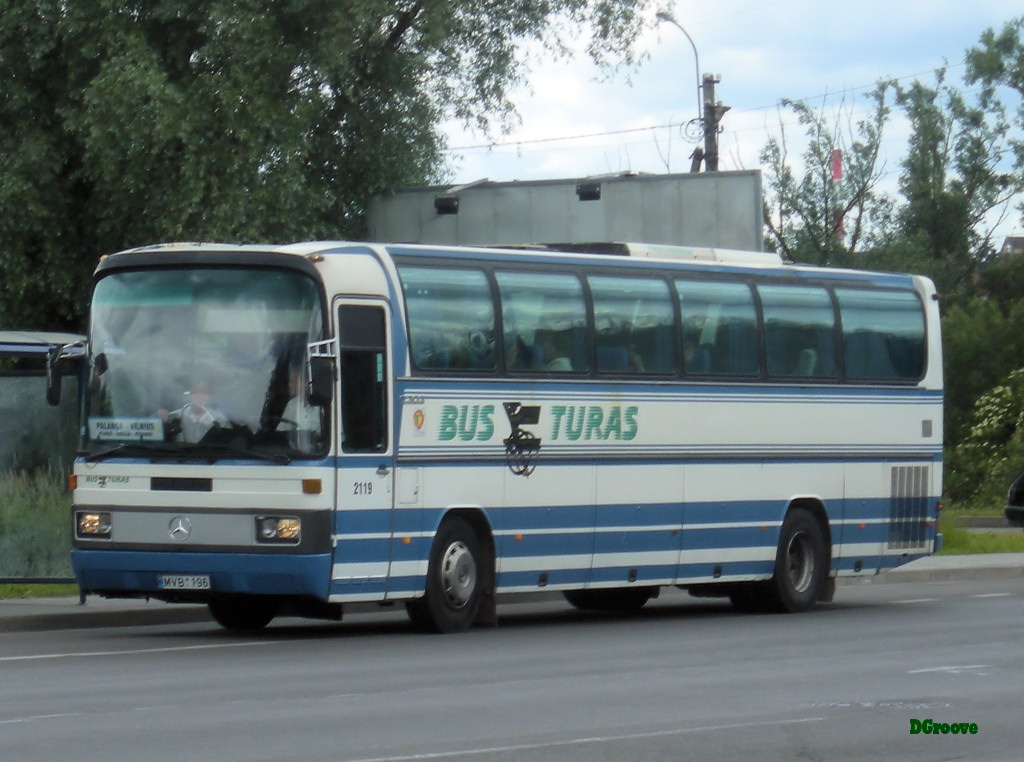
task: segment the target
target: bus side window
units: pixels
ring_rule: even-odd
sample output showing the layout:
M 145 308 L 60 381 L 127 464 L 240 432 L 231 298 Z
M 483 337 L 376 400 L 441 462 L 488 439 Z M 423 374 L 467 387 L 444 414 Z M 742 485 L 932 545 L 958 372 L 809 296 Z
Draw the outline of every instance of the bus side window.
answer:
M 757 317 L 750 286 L 743 282 L 693 281 L 676 280 L 676 288 L 679 296 L 682 324 L 685 372 L 690 375 L 757 376 L 760 367 Z
M 671 373 L 676 370 L 675 343 L 671 338 L 674 327 L 674 315 L 668 286 L 663 280 L 652 278 L 589 276 L 588 281 L 591 291 L 594 309 L 597 369 L 601 373 L 626 374 L 644 374 Z
M 489 284 L 483 270 L 474 269 L 403 266 L 399 269 L 406 305 L 412 363 L 417 370 L 432 371 L 493 371 L 496 366 L 494 309 Z
M 835 313 L 830 295 L 823 287 L 794 285 L 762 285 L 757 286 L 764 312 L 766 357 L 768 374 L 774 377 L 798 377 L 835 378 L 836 372 Z
M 581 372 L 590 369 L 587 336 L 587 316 L 582 286 L 576 275 L 516 271 L 496 273 L 501 299 L 507 369 L 514 371 L 553 373 Z
M 846 377 L 852 380 L 881 380 L 916 381 L 925 373 L 925 322 L 923 308 L 919 299 L 913 292 L 860 289 L 836 289 L 843 329 L 844 357 Z
M 382 452 L 388 448 L 387 421 L 387 367 L 385 310 L 381 307 L 344 305 L 339 308 L 341 404 L 342 426 L 342 448 L 344 452 Z

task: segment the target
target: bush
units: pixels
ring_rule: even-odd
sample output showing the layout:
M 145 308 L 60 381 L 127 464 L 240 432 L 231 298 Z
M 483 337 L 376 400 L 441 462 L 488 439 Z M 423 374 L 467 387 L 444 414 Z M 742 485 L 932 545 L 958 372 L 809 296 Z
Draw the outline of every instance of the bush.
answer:
M 11 471 L 0 474 L 0 578 L 70 577 L 71 521 L 71 492 L 66 488 L 66 476 L 60 469 L 47 468 L 32 470 Z
M 1009 486 L 1024 468 L 1024 368 L 1011 372 L 1004 382 L 981 396 L 973 408 L 970 429 L 961 442 L 953 447 L 946 460 L 946 495 L 964 509 L 1002 510 Z

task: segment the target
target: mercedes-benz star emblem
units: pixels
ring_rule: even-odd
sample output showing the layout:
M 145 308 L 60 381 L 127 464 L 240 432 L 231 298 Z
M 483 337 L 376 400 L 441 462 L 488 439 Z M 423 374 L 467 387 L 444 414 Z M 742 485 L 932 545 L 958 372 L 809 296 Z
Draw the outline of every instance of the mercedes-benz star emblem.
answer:
M 182 516 L 178 516 L 171 520 L 169 526 L 169 533 L 172 539 L 180 541 L 184 541 L 190 536 L 192 527 L 189 518 Z

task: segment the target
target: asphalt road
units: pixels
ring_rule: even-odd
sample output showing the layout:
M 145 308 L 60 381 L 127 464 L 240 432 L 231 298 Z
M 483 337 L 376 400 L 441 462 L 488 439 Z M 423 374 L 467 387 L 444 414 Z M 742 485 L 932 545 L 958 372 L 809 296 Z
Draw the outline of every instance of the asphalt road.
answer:
M 634 617 L 583 614 L 555 601 L 502 606 L 500 627 L 450 636 L 416 635 L 400 610 L 351 618 L 340 625 L 281 619 L 258 637 L 232 636 L 211 623 L 0 633 L 0 760 L 29 760 L 474 760 L 939 760 L 1020 760 L 1023 739 L 1021 673 L 1017 661 L 1024 620 L 1024 592 L 1020 579 L 843 586 L 836 602 L 802 615 L 742 615 L 723 604 L 671 592 Z M 911 720 L 977 724 L 977 734 L 910 734 Z

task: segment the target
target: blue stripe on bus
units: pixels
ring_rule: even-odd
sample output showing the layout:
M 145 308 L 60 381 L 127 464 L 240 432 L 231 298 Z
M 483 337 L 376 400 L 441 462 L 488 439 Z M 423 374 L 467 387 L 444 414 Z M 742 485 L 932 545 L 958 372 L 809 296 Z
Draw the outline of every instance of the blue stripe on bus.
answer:
M 302 555 L 294 554 L 254 554 L 94 550 L 74 549 L 71 554 L 72 568 L 80 587 L 85 590 L 125 590 L 159 593 L 159 577 L 163 575 L 210 575 L 211 591 L 217 593 L 242 593 L 272 595 L 310 595 L 324 599 L 331 574 L 331 554 Z
M 348 596 L 357 597 L 370 595 L 376 600 L 384 600 L 385 596 L 391 591 L 391 585 L 388 580 L 381 578 L 375 579 L 343 580 L 330 580 L 330 596 Z M 423 580 L 421 581 L 418 589 L 421 594 L 424 588 Z M 415 591 L 418 588 L 410 588 Z
M 769 501 L 702 502 L 676 503 L 580 505 L 540 507 L 513 506 L 481 509 L 497 538 L 514 533 L 557 532 L 581 534 L 613 535 L 634 531 L 644 533 L 682 531 L 685 546 L 712 547 L 721 532 L 743 532 L 746 536 L 763 538 L 763 544 L 772 544 L 789 504 L 788 500 Z M 340 541 L 358 540 L 360 535 L 416 536 L 433 534 L 447 510 L 439 507 L 394 511 L 388 509 L 349 511 L 336 512 L 334 530 Z M 856 542 L 887 541 L 893 521 L 889 517 L 891 497 L 826 500 L 826 505 L 830 507 L 829 526 L 833 541 Z M 934 520 L 933 511 L 927 510 L 924 515 L 908 517 L 905 521 L 911 524 Z M 922 502 L 932 507 L 939 499 L 933 496 Z

